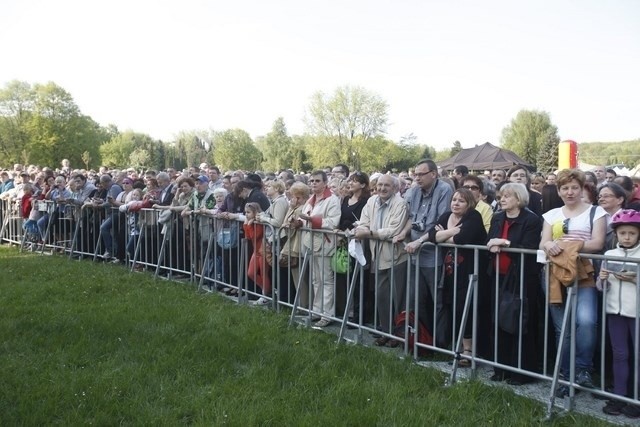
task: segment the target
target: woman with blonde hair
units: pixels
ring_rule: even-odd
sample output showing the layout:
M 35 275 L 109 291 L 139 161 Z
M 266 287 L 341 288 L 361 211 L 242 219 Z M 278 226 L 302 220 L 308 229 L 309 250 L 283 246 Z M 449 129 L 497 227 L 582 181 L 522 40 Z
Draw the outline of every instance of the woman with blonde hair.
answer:
M 309 198 L 310 194 L 310 189 L 304 182 L 294 182 L 289 189 L 290 196 L 289 207 L 285 215 L 282 226 L 280 237 L 282 244 L 280 252 L 276 258 L 279 266 L 288 270 L 286 277 L 293 280 L 294 286 L 297 292 L 300 292 L 299 303 L 300 307 L 308 307 L 308 287 L 304 277 L 300 278 L 300 270 L 299 268 L 300 258 L 303 253 L 299 227 L 296 220 L 301 213 L 304 205 Z

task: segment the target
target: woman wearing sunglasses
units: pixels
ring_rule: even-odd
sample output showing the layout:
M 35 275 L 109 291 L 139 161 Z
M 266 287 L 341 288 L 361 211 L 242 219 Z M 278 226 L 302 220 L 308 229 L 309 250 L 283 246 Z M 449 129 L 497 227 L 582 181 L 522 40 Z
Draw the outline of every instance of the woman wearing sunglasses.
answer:
M 568 248 L 571 242 L 582 242 L 578 246 L 579 253 L 600 253 L 604 247 L 606 227 L 605 212 L 600 206 L 593 206 L 582 199 L 582 192 L 585 182 L 585 173 L 576 169 L 566 169 L 559 172 L 557 178 L 558 193 L 565 205 L 549 211 L 543 215 L 544 219 L 540 249 L 544 250 L 549 258 L 558 257 Z M 589 277 L 579 282 L 577 295 L 576 336 L 576 383 L 585 387 L 593 387 L 591 372 L 593 368 L 593 356 L 596 343 L 597 305 L 597 293 L 592 271 Z M 553 289 L 545 287 L 550 306 L 550 312 L 556 335 L 556 342 L 559 342 L 566 299 L 559 295 L 554 295 Z M 567 330 L 563 344 L 563 354 L 561 366 L 561 373 L 565 378 L 569 378 L 570 330 Z M 558 390 L 559 397 L 568 394 L 568 388 L 562 385 Z

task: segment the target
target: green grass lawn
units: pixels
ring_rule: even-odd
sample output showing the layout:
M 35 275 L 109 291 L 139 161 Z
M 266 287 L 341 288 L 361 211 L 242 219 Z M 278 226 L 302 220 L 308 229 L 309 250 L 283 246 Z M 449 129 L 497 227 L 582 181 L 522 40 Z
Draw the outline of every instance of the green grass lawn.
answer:
M 319 331 L 287 327 L 287 315 L 236 305 L 218 296 L 197 294 L 192 286 L 154 279 L 148 274 L 130 274 L 121 267 L 68 260 L 62 257 L 25 254 L 0 246 L 0 425 L 142 425 L 304 425 L 323 426 L 344 425 L 381 426 L 462 425 L 536 425 L 545 413 L 542 405 L 498 387 L 466 382 L 444 388 L 444 374 L 372 349 L 347 345 L 335 346 L 336 337 Z M 554 420 L 554 425 L 602 425 L 601 421 L 578 415 L 570 415 Z

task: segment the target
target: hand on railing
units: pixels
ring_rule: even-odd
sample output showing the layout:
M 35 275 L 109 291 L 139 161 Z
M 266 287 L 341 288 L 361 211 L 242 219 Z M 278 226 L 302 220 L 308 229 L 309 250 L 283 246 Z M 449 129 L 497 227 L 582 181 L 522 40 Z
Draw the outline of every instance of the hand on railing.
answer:
M 373 237 L 373 234 L 369 227 L 365 226 L 358 226 L 352 230 L 352 233 L 356 238 L 361 240 L 364 239 Z
M 559 255 L 562 251 L 562 248 L 558 245 L 556 240 L 546 242 L 543 246 L 544 250 L 547 254 L 549 256 L 555 256 Z
M 508 247 L 510 242 L 506 239 L 500 238 L 493 238 L 492 240 L 491 238 L 487 244 L 488 248 L 491 253 L 499 253 L 503 247 Z
M 419 239 L 405 244 L 404 247 L 405 251 L 410 254 L 413 254 L 419 251 L 422 244 L 422 241 Z
M 392 238 L 392 242 L 395 244 L 399 242 L 403 242 L 405 240 L 406 236 L 406 231 L 403 230 L 398 234 Z
M 608 272 L 601 271 L 600 275 L 599 276 L 596 281 L 596 288 L 600 291 L 606 290 L 608 289 L 610 284 L 607 279 L 609 275 Z

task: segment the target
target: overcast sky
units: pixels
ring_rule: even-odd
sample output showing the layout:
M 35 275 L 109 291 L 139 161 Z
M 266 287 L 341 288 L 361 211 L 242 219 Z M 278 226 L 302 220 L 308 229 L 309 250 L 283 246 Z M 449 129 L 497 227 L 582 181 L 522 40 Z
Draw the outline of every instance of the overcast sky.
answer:
M 69 92 L 84 113 L 103 125 L 112 124 L 169 141 L 180 130 L 242 128 L 255 137 L 268 133 L 277 117 L 283 116 L 290 134 L 304 133 L 304 114 L 311 95 L 318 90 L 330 93 L 342 85 L 360 86 L 381 96 L 389 105 L 388 136 L 396 141 L 403 135 L 414 133 L 420 142 L 442 149 L 459 139 L 465 149 L 486 141 L 499 143 L 501 131 L 522 108 L 548 111 L 562 138 L 581 142 L 626 140 L 640 138 L 640 0 L 433 1 L 425 0 L 219 1 L 55 0 L 2 0 L 0 11 L 0 85 L 15 79 L 32 83 L 54 82 Z

